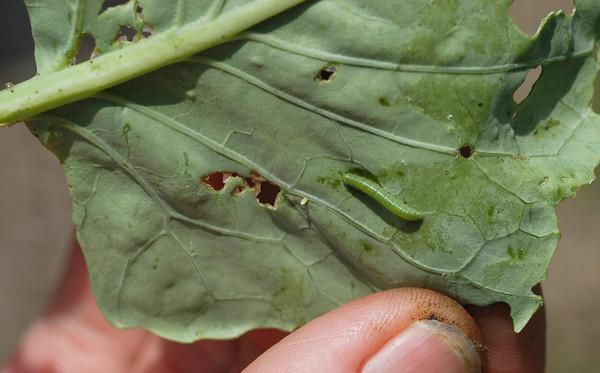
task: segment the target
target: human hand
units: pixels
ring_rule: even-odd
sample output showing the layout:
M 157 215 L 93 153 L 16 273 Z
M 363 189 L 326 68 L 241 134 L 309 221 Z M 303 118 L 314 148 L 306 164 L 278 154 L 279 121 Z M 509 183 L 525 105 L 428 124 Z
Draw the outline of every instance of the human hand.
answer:
M 126 372 L 130 373 L 163 372 L 173 373 L 196 372 L 238 372 L 245 368 L 245 373 L 280 372 L 405 372 L 468 373 L 482 370 L 479 355 L 483 356 L 485 371 L 491 373 L 540 373 L 544 371 L 545 349 L 545 316 L 540 311 L 521 334 L 514 334 L 507 307 L 501 305 L 470 309 L 471 316 L 458 304 L 446 297 L 429 290 L 409 288 L 391 290 L 374 294 L 350 303 L 319 317 L 291 334 L 270 330 L 253 331 L 234 341 L 204 341 L 188 345 L 167 341 L 142 330 L 118 330 L 109 325 L 99 311 L 92 296 L 82 256 L 78 248 L 74 253 L 66 276 L 55 301 L 43 318 L 31 327 L 2 373 Z M 477 349 L 480 342 L 484 349 Z

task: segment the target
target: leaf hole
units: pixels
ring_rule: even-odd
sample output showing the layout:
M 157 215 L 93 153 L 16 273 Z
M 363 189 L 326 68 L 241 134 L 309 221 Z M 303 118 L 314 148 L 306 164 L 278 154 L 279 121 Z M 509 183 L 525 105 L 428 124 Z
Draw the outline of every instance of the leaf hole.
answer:
M 133 41 L 136 35 L 137 35 L 137 31 L 130 25 L 121 25 L 114 41 L 129 42 Z
M 267 181 L 263 180 L 259 174 L 253 171 L 249 177 L 241 177 L 240 175 L 234 172 L 215 172 L 207 175 L 201 178 L 202 183 L 209 187 L 211 190 L 219 191 L 223 189 L 228 179 L 232 177 L 240 177 L 244 179 L 244 184 L 236 186 L 232 191 L 231 195 L 240 195 L 249 189 L 253 189 L 257 201 L 261 206 L 273 209 L 276 209 L 279 196 L 281 192 L 280 188 L 276 185 Z
M 100 14 L 104 12 L 110 8 L 122 5 L 129 3 L 130 0 L 105 0 L 102 4 L 99 14 Z
M 276 207 L 277 201 L 280 194 L 280 188 L 272 183 L 265 181 L 255 181 L 255 187 L 258 193 L 256 197 L 258 202 L 262 205 L 268 205 L 266 206 Z
M 472 157 L 475 152 L 475 148 L 471 145 L 469 144 L 465 145 L 464 145 L 458 149 L 458 154 L 462 157 L 466 159 L 468 159 Z
M 210 187 L 212 189 L 218 191 L 223 189 L 225 184 L 224 181 L 224 173 L 222 172 L 217 172 L 209 174 L 201 179 L 203 183 Z
M 330 64 L 319 71 L 315 77 L 315 81 L 322 83 L 326 82 L 330 82 L 333 79 L 337 72 L 337 66 L 333 64 Z
M 143 38 L 148 38 L 153 35 L 154 29 L 151 25 L 146 24 L 143 28 L 141 34 Z
M 522 32 L 529 35 L 533 35 L 536 33 L 545 17 L 551 12 L 562 11 L 567 14 L 572 14 L 574 8 L 571 0 L 555 0 L 551 1 L 545 0 L 541 1 L 521 0 L 513 0 L 509 13 L 514 22 Z
M 524 81 L 515 91 L 513 95 L 513 99 L 516 104 L 521 104 L 530 94 L 535 84 L 539 79 L 543 72 L 542 66 L 537 66 L 536 68 L 529 70 Z
M 77 64 L 93 59 L 98 53 L 96 46 L 95 38 L 91 35 L 87 33 L 80 36 L 78 49 L 74 59 L 74 63 Z

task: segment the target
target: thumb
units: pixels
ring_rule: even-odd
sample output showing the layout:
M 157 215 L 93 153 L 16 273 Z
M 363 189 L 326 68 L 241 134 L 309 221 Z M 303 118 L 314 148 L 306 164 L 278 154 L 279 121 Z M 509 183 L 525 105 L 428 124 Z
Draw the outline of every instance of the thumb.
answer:
M 477 346 L 481 346 L 479 332 L 474 321 L 464 309 L 450 298 L 429 290 L 413 288 L 404 288 L 377 293 L 347 304 L 314 320 L 291 334 L 272 347 L 246 368 L 245 373 L 266 372 L 270 373 L 285 372 L 356 372 L 371 373 L 404 372 L 474 373 L 482 370 Z

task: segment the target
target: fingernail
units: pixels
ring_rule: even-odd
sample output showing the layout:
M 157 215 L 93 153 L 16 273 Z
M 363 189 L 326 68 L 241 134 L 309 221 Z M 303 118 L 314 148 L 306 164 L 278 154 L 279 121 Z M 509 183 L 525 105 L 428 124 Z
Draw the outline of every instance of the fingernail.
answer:
M 419 373 L 426 372 L 449 373 L 476 373 L 481 372 L 481 362 L 475 345 L 456 327 L 440 322 L 432 320 L 422 320 L 414 323 L 397 336 L 388 342 L 368 360 L 362 369 L 362 373 Z

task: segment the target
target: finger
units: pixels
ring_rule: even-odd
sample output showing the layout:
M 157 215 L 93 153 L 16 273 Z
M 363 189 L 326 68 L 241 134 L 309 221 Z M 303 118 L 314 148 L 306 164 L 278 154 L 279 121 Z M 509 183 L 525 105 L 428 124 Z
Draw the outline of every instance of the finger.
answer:
M 274 329 L 256 329 L 248 332 L 237 340 L 237 355 L 235 359 L 235 363 L 231 366 L 230 372 L 239 372 L 266 351 L 282 339 L 290 333 L 288 333 Z
M 129 331 L 121 334 L 117 344 L 111 338 L 112 329 L 103 319 L 95 304 L 90 290 L 83 258 L 78 247 L 74 247 L 64 278 L 58 289 L 57 295 L 43 318 L 30 327 L 4 372 L 77 371 L 96 371 L 100 356 L 112 356 L 100 365 L 108 370 L 117 371 L 122 368 L 120 354 L 129 355 L 130 349 L 123 346 L 141 345 L 152 351 L 152 349 L 145 340 L 145 333 L 138 331 Z
M 483 343 L 486 347 L 485 360 L 486 373 L 543 373 L 545 368 L 545 353 L 546 321 L 544 308 L 537 312 L 522 332 L 518 334 L 513 331 L 513 324 L 510 314 L 510 308 L 505 304 L 497 304 L 487 307 L 473 307 L 469 309 L 479 326 L 482 334 Z
M 230 367 L 237 354 L 235 342 L 225 342 L 207 341 L 190 345 L 184 345 L 164 340 L 143 330 L 119 330 L 110 325 L 105 319 L 97 306 L 89 285 L 87 270 L 80 250 L 76 244 L 63 281 L 59 288 L 54 301 L 42 319 L 35 323 L 27 332 L 7 366 L 0 372 L 5 373 L 40 372 L 113 372 L 118 373 L 173 372 L 224 371 Z
M 285 332 L 275 329 L 258 329 L 249 332 L 245 334 L 242 338 L 246 343 L 251 344 L 259 351 L 263 352 L 270 348 L 281 340 L 290 333 Z
M 450 298 L 429 290 L 412 288 L 406 288 L 387 291 L 371 295 L 343 306 L 314 320 L 285 338 L 252 363 L 244 372 L 248 373 L 261 372 L 358 372 L 429 372 L 452 373 L 480 371 L 480 361 L 475 347 L 480 341 L 477 327 L 474 321 L 464 309 Z

